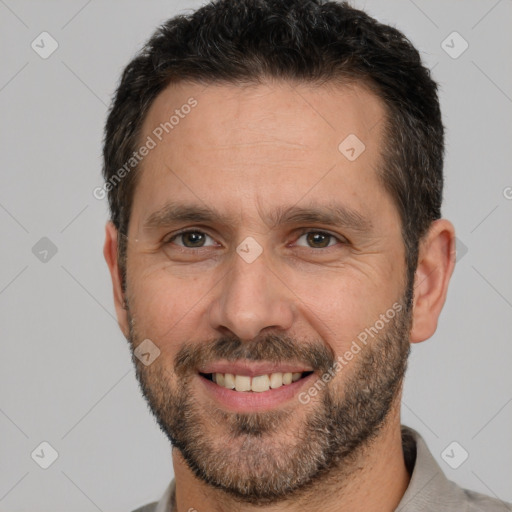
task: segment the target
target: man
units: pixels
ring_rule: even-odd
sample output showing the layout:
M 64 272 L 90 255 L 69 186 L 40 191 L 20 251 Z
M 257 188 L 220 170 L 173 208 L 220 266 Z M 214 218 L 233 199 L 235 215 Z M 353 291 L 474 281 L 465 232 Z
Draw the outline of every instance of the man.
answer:
M 401 390 L 411 344 L 428 339 L 435 331 L 455 262 L 454 227 L 440 215 L 443 180 L 443 128 L 435 85 L 412 45 L 401 33 L 342 3 L 300 0 L 222 0 L 207 5 L 190 15 L 173 18 L 160 28 L 124 72 L 107 121 L 104 148 L 104 171 L 112 218 L 107 225 L 104 252 L 112 277 L 119 325 L 129 341 L 141 389 L 160 426 L 173 445 L 174 478 L 161 500 L 138 511 L 246 511 L 258 509 L 277 511 L 409 511 L 512 510 L 503 502 L 463 489 L 446 479 L 418 433 L 400 424 Z

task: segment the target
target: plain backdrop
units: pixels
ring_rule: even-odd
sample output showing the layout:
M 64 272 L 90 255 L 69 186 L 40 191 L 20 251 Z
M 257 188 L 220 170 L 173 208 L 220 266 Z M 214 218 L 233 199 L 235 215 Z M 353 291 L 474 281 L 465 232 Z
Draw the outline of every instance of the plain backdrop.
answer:
M 159 498 L 172 476 L 171 449 L 140 395 L 127 344 L 115 320 L 110 277 L 101 253 L 108 202 L 94 198 L 92 190 L 101 184 L 101 141 L 107 108 L 122 70 L 159 23 L 176 14 L 200 6 L 200 2 L 188 0 L 44 1 L 0 0 L 0 104 L 1 110 L 0 265 L 0 511 L 63 512 L 109 511 L 123 512 Z M 376 0 L 353 2 L 380 20 L 400 28 L 415 44 L 438 82 L 446 131 L 446 184 L 443 215 L 453 221 L 457 230 L 459 258 L 437 332 L 432 339 L 413 347 L 403 398 L 403 422 L 419 430 L 448 477 L 463 486 L 512 502 L 512 172 L 512 75 L 510 71 L 512 2 L 508 0 L 448 1 L 407 0 L 380 2 Z M 455 440 L 457 458 L 466 451 L 469 457 L 455 470 L 440 455 Z M 46 52 L 57 42 L 58 48 L 45 60 L 31 47 L 43 37 Z M 40 467 L 43 458 L 50 462 L 54 450 L 58 457 L 48 469 Z

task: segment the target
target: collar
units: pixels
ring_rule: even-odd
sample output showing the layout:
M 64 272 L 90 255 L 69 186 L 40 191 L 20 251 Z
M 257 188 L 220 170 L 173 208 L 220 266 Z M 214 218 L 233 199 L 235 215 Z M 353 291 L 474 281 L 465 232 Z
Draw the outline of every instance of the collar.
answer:
M 492 507 L 493 504 L 504 506 L 503 510 L 512 511 L 512 507 L 504 503 L 471 491 L 464 490 L 446 477 L 421 436 L 417 431 L 402 424 L 401 429 L 403 450 L 406 466 L 411 476 L 409 484 L 395 512 L 429 512 L 433 510 L 437 512 L 454 512 L 466 509 L 470 502 L 479 505 Z M 173 512 L 175 505 L 175 481 L 173 478 L 153 512 Z M 495 510 L 493 507 L 488 510 Z

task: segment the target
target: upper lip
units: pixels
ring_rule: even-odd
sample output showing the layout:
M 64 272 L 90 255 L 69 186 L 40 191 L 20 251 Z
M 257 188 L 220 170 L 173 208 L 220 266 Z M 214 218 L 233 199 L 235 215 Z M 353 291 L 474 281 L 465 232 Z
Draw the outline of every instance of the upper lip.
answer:
M 207 364 L 198 369 L 199 373 L 209 374 L 212 373 L 220 373 L 224 374 L 228 373 L 236 375 L 242 375 L 251 377 L 260 375 L 276 373 L 299 373 L 311 371 L 313 370 L 306 365 L 298 363 L 272 363 L 261 361 L 238 361 L 234 362 L 226 361 L 220 361 Z

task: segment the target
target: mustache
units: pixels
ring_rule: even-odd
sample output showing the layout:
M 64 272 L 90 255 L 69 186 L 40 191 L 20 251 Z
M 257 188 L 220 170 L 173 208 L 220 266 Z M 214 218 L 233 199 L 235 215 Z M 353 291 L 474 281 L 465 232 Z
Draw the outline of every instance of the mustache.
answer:
M 335 364 L 335 355 L 332 349 L 320 341 L 298 342 L 292 338 L 285 335 L 268 334 L 255 340 L 244 341 L 235 336 L 224 336 L 218 339 L 201 343 L 184 343 L 179 350 L 174 359 L 175 371 L 177 375 L 185 375 L 195 370 L 200 366 L 220 360 L 235 361 L 241 360 L 262 361 L 275 363 L 292 362 L 305 363 L 315 371 L 324 373 Z

